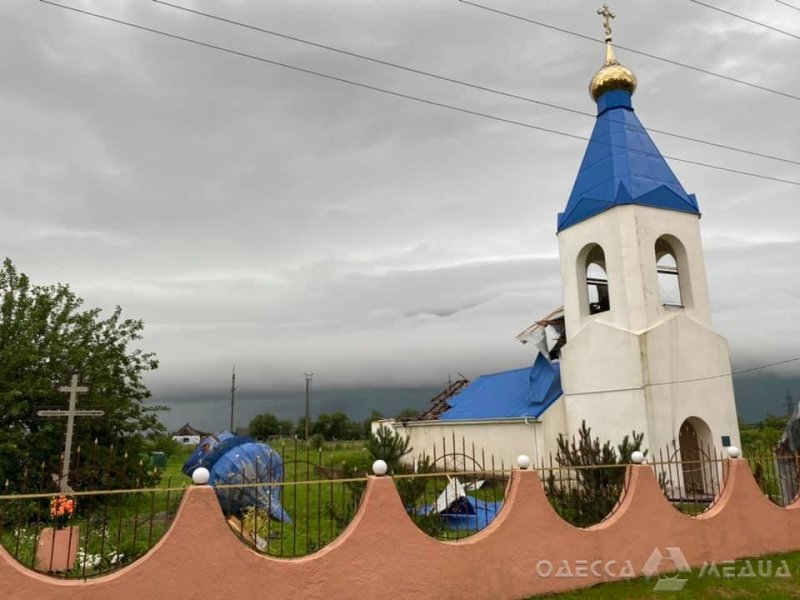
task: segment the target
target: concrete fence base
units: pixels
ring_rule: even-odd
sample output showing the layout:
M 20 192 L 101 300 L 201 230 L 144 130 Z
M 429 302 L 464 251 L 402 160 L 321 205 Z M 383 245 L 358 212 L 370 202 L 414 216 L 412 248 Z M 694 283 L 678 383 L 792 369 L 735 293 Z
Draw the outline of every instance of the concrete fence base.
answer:
M 429 599 L 512 599 L 587 586 L 639 574 L 655 549 L 679 548 L 690 565 L 800 549 L 800 502 L 784 508 L 773 505 L 759 489 L 745 461 L 730 460 L 724 492 L 710 511 L 693 518 L 676 511 L 665 498 L 650 466 L 631 466 L 628 473 L 628 492 L 612 516 L 596 526 L 580 530 L 563 521 L 551 507 L 535 471 L 514 471 L 504 508 L 486 530 L 459 542 L 441 542 L 427 536 L 409 519 L 391 478 L 370 478 L 359 513 L 339 538 L 313 555 L 297 559 L 280 559 L 259 555 L 236 539 L 226 523 L 211 487 L 192 487 L 186 494 L 170 530 L 147 555 L 119 572 L 85 582 L 56 580 L 24 568 L 0 547 L 0 598 L 26 600 L 127 600 L 219 598 L 325 599 L 390 598 Z M 657 566 L 662 571 L 672 571 L 676 565 L 666 559 Z

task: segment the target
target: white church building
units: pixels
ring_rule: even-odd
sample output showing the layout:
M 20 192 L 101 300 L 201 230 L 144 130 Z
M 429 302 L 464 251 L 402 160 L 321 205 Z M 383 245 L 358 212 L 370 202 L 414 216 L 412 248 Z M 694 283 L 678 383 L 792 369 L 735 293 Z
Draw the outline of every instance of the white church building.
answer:
M 635 114 L 632 104 L 637 79 L 631 70 L 618 63 L 608 35 L 605 64 L 591 80 L 590 93 L 597 106 L 596 123 L 566 207 L 556 220 L 564 306 L 539 322 L 519 337 L 540 349 L 532 366 L 483 376 L 443 397 L 420 420 L 375 422 L 372 427 L 389 426 L 410 439 L 415 454 L 431 453 L 444 439 L 461 438 L 510 465 L 520 453 L 530 455 L 535 465 L 556 451 L 558 434 L 575 435 L 584 420 L 598 438 L 616 445 L 633 431 L 644 434 L 643 447 L 653 453 L 670 446 L 701 454 L 740 444 L 727 341 L 713 329 L 700 229 L 700 211 L 696 198 L 684 189 Z

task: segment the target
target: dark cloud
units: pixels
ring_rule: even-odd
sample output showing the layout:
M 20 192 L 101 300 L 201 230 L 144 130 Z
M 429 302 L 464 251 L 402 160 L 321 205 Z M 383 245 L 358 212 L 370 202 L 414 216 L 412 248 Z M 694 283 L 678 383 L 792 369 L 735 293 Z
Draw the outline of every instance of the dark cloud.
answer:
M 532 354 L 512 337 L 561 302 L 555 218 L 566 202 L 585 143 L 401 100 L 147 34 L 29 1 L 9 0 L 0 6 L 0 122 L 3 250 L 38 281 L 68 281 L 90 304 L 111 308 L 116 304 L 147 322 L 146 346 L 158 352 L 163 368 L 148 381 L 157 393 L 202 388 L 225 379 L 234 362 L 257 388 L 283 387 L 311 368 L 322 385 L 426 385 L 441 382 L 449 371 L 476 374 L 523 364 Z M 187 5 L 314 40 L 591 112 L 586 85 L 603 58 L 601 46 L 446 0 L 222 2 L 184 0 Z M 736 365 L 767 362 L 798 353 L 798 187 L 673 162 L 674 171 L 700 201 L 716 327 L 729 338 Z M 646 125 L 800 160 L 798 102 L 621 51 L 618 56 L 640 76 L 634 105 Z M 795 41 L 689 3 L 619 0 L 614 28 L 620 43 L 800 95 Z M 355 80 L 588 137 L 592 119 L 438 82 L 188 15 L 151 2 L 64 1 L 73 5 Z M 655 135 L 663 153 L 798 180 L 800 168 Z M 576 0 L 554 3 L 496 0 L 491 5 L 599 37 L 602 31 L 593 7 Z M 795 10 L 750 0 L 736 10 L 787 28 L 800 27 Z

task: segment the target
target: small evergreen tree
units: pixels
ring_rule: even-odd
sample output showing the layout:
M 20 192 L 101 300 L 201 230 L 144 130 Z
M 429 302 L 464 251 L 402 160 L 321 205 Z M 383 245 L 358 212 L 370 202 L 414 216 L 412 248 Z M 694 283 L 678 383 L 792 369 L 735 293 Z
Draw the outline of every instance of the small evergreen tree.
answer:
M 410 445 L 410 439 L 399 435 L 393 430 L 383 425 L 366 441 L 366 448 L 372 460 L 383 460 L 387 463 L 390 472 L 394 472 L 398 467 L 403 456 L 411 452 L 413 449 Z
M 601 445 L 599 437 L 591 438 L 591 428 L 583 420 L 576 439 L 568 440 L 563 434 L 559 434 L 556 461 L 560 469 L 550 471 L 545 482 L 545 488 L 551 502 L 562 517 L 577 526 L 587 526 L 601 521 L 614 509 L 620 498 L 624 487 L 625 473 L 624 465 L 630 463 L 633 451 L 641 451 L 644 434 L 632 432 L 632 437 L 625 436 L 620 444 L 615 447 L 608 441 Z

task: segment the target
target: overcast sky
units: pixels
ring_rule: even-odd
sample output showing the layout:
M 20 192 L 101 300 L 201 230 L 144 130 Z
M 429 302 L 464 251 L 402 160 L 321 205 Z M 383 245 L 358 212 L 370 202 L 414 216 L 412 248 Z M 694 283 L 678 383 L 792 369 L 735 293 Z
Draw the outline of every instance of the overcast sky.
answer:
M 0 2 L 0 130 L 1 250 L 38 283 L 66 282 L 92 306 L 123 306 L 125 314 L 146 321 L 144 348 L 158 353 L 162 367 L 147 379 L 156 395 L 224 385 L 235 363 L 243 386 L 253 389 L 302 385 L 304 370 L 314 371 L 317 385 L 427 385 L 445 382 L 449 371 L 476 374 L 525 365 L 534 355 L 513 336 L 561 303 L 555 215 L 564 207 L 584 151 L 584 142 L 403 100 L 153 35 L 29 0 Z M 173 1 L 225 17 L 592 113 L 586 85 L 603 60 L 603 46 L 448 0 Z M 672 162 L 685 189 L 698 195 L 716 328 L 729 339 L 735 368 L 800 356 L 800 187 Z M 618 58 L 640 78 L 633 105 L 645 125 L 800 161 L 800 102 L 618 50 Z M 62 0 L 65 4 L 404 93 L 585 136 L 590 135 L 593 119 L 436 81 L 209 20 L 145 0 Z M 683 0 L 616 0 L 614 33 L 617 43 L 800 96 L 800 42 Z M 486 4 L 589 35 L 603 36 L 597 0 L 485 0 Z M 653 135 L 662 153 L 800 181 L 800 167 Z M 800 34 L 800 11 L 766 0 L 713 0 L 716 4 Z M 790 365 L 772 374 L 789 377 L 799 369 Z

